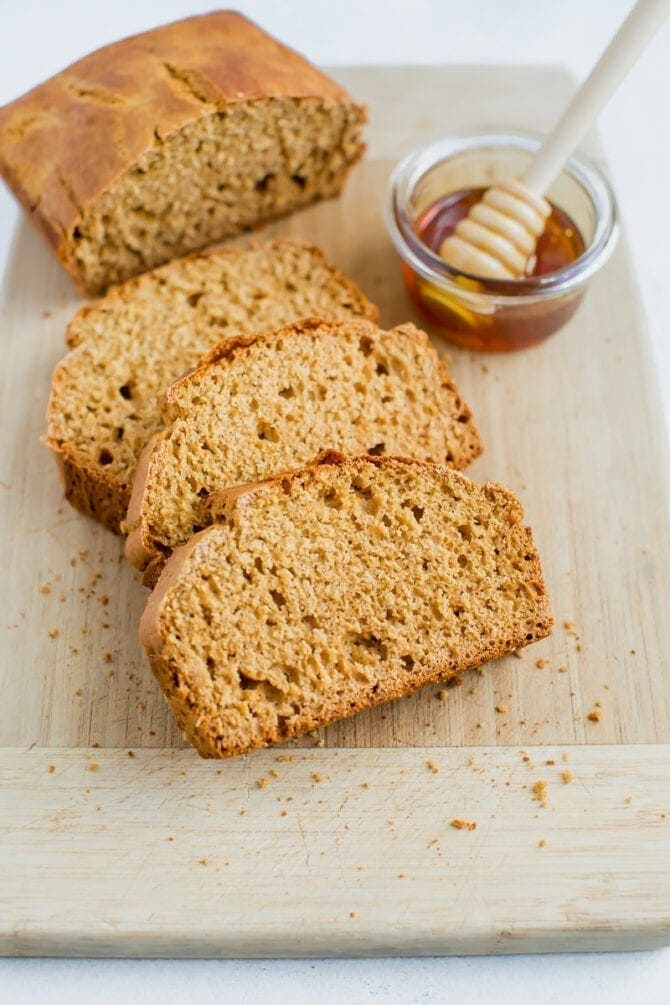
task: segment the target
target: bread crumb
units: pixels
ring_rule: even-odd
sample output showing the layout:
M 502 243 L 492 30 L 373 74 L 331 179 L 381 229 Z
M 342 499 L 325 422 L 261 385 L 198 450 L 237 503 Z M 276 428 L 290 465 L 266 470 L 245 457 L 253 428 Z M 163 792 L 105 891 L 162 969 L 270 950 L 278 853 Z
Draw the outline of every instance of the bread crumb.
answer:
M 398 878 L 403 879 L 401 878 L 405 878 L 406 873 L 400 872 L 402 873 L 398 873 Z
M 497 704 L 495 707 L 495 711 L 498 713 L 506 713 L 508 710 L 506 706 L 501 704 Z
M 539 658 L 541 659 L 536 660 L 536 664 L 535 664 L 538 669 L 542 669 L 546 666 L 547 666 L 549 661 L 548 660 L 544 658 Z
M 174 837 L 172 836 L 168 836 L 167 839 L 168 841 L 172 842 L 174 841 Z
M 130 750 L 128 750 L 127 753 L 129 758 L 135 758 L 136 755 L 135 755 L 134 751 Z
M 477 825 L 476 821 L 467 821 L 459 818 L 455 818 L 450 821 L 450 826 L 455 829 L 472 831 L 476 829 Z
M 53 773 L 57 770 L 56 769 L 54 764 L 50 764 L 48 769 L 49 773 Z
M 444 688 L 438 691 L 437 696 L 438 700 L 444 702 L 448 700 L 448 695 L 447 690 Z
M 350 918 L 354 918 L 355 916 L 355 912 L 350 910 L 349 915 Z
M 632 802 L 632 796 L 628 796 L 624 799 L 627 804 L 631 804 Z
M 532 787 L 533 799 L 539 802 L 542 807 L 547 807 L 547 783 L 543 780 L 538 780 Z
M 99 763 L 96 762 L 92 762 L 89 766 L 89 770 L 93 772 L 97 772 L 98 771 L 100 767 Z
M 559 666 L 558 668 L 558 672 L 561 673 L 567 673 L 568 669 L 567 666 Z
M 562 772 L 561 776 L 564 783 L 567 784 L 571 783 L 574 779 L 574 775 L 568 770 Z
M 283 762 L 290 763 L 294 761 L 295 757 L 291 754 L 280 754 L 277 758 L 277 762 Z
M 369 781 L 363 781 L 365 782 L 361 783 L 361 787 L 368 789 L 370 788 L 370 784 Z
M 57 628 L 53 628 L 49 630 L 48 634 L 50 638 L 55 639 L 57 638 L 59 634 L 59 630 Z
M 199 860 L 199 864 L 206 866 L 208 865 L 208 860 L 205 858 L 203 858 Z
M 75 692 L 75 696 L 81 696 L 83 695 L 83 691 L 81 688 L 77 688 Z
M 50 594 L 51 591 L 51 587 L 47 584 L 43 585 L 39 587 L 39 592 L 44 595 L 46 596 Z
M 538 846 L 541 847 L 545 847 L 547 843 L 546 840 L 547 839 L 541 838 L 538 842 Z
M 324 748 L 325 746 L 325 740 L 321 738 L 319 739 L 318 739 L 315 745 L 318 748 Z
M 631 655 L 635 655 L 636 654 L 636 650 L 635 649 L 631 649 L 630 652 Z
M 561 756 L 562 761 L 567 763 L 569 760 L 569 756 L 567 752 L 563 752 Z
M 555 760 L 553 759 L 547 759 L 545 762 L 546 765 L 550 766 L 555 764 Z
M 319 772 L 313 771 L 312 773 L 311 771 L 311 776 L 315 783 L 319 783 L 323 781 L 323 777 Z
M 515 657 L 519 659 L 523 659 L 524 655 L 522 650 L 514 650 L 512 654 Z
M 434 773 L 438 773 L 439 769 L 437 765 L 434 760 L 426 760 L 426 765 L 429 770 Z
M 282 817 L 287 816 L 287 810 L 285 809 L 281 811 L 281 815 Z
M 270 776 L 271 774 L 274 778 L 278 778 L 280 777 L 279 773 L 276 769 L 272 768 L 274 769 L 270 769 Z
M 262 789 L 266 787 L 268 783 L 266 778 L 265 777 L 261 777 L 256 780 L 256 786 L 260 789 Z
M 107 652 L 103 652 L 102 657 L 103 662 L 107 663 L 111 663 L 112 661 L 112 656 L 110 652 L 106 651 Z
M 587 719 L 593 722 L 599 722 L 603 716 L 599 708 L 595 708 L 587 715 Z

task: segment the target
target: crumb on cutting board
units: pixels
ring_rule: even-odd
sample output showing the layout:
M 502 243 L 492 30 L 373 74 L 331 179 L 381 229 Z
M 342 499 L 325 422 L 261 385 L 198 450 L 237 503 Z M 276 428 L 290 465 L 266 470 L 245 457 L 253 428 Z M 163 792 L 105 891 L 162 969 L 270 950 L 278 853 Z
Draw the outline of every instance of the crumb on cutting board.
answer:
M 450 822 L 450 826 L 455 829 L 462 830 L 467 830 L 472 831 L 476 829 L 477 825 L 476 821 L 468 821 L 463 819 L 457 818 L 453 818 Z
M 543 780 L 537 780 L 532 787 L 533 799 L 539 802 L 542 807 L 547 807 L 547 782 Z

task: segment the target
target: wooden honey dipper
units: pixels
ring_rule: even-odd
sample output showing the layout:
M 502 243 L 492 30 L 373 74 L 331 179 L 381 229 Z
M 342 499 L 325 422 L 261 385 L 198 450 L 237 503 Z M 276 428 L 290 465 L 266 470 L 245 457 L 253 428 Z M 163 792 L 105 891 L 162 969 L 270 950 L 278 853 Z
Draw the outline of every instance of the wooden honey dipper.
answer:
M 517 279 L 529 274 L 534 266 L 536 245 L 551 212 L 551 206 L 543 196 L 597 115 L 670 13 L 670 0 L 639 0 L 557 123 L 521 179 L 510 179 L 492 186 L 442 244 L 439 254 L 447 264 L 471 275 L 500 279 Z

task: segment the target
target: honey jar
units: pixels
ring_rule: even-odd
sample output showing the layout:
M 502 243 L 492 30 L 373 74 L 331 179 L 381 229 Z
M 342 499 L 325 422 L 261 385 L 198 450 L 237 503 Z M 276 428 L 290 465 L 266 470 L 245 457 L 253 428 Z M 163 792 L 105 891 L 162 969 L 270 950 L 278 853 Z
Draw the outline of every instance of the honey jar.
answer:
M 509 351 L 538 344 L 562 327 L 577 310 L 589 281 L 605 263 L 615 245 L 618 232 L 618 215 L 611 187 L 597 167 L 581 155 L 572 156 L 546 195 L 553 209 L 538 245 L 532 269 L 525 278 L 510 280 L 486 279 L 456 270 L 441 259 L 437 249 L 488 187 L 507 178 L 520 177 L 541 143 L 541 137 L 517 134 L 490 134 L 447 138 L 410 153 L 394 170 L 389 183 L 387 209 L 388 230 L 403 260 L 403 272 L 409 295 L 431 326 L 456 344 L 476 350 Z

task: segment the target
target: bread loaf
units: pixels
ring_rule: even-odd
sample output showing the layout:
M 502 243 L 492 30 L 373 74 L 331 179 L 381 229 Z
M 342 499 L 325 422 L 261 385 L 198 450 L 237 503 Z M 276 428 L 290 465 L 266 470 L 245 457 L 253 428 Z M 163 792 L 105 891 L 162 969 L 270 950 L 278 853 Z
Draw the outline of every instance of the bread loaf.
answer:
M 67 340 L 74 348 L 55 369 L 49 406 L 47 442 L 58 458 L 68 500 L 78 509 L 117 531 L 126 513 L 137 460 L 148 440 L 163 425 L 157 402 L 170 383 L 194 366 L 207 351 L 227 338 L 275 327 L 315 313 L 325 318 L 363 317 L 375 320 L 378 312 L 357 287 L 331 266 L 317 249 L 288 240 L 275 240 L 246 249 L 190 256 L 129 281 L 92 306 L 80 309 L 70 326 Z
M 0 110 L 0 172 L 80 288 L 92 294 L 157 265 L 325 197 L 337 195 L 351 166 L 363 153 L 361 131 L 366 112 L 345 91 L 301 57 L 236 12 L 220 11 L 182 20 L 118 42 L 90 54 Z
M 287 469 L 303 467 L 324 449 L 334 448 L 350 454 L 402 454 L 463 468 L 482 450 L 470 413 L 425 334 L 409 323 L 386 332 L 365 321 L 326 322 L 314 318 L 214 350 L 194 372 L 173 384 L 162 403 L 166 429 L 155 437 L 139 463 L 127 519 L 122 529 L 129 534 L 125 554 L 136 567 L 146 570 L 145 583 L 152 585 L 168 553 L 208 523 L 207 497 L 215 490 L 265 479 Z
M 552 620 L 539 560 L 519 502 L 509 490 L 493 483 L 479 486 L 454 470 L 406 459 L 347 458 L 329 454 L 318 465 L 295 474 L 212 497 L 209 504 L 220 520 L 172 553 L 143 614 L 140 634 L 152 667 L 182 730 L 203 756 L 223 758 L 294 737 L 365 708 L 453 676 L 549 634 Z

